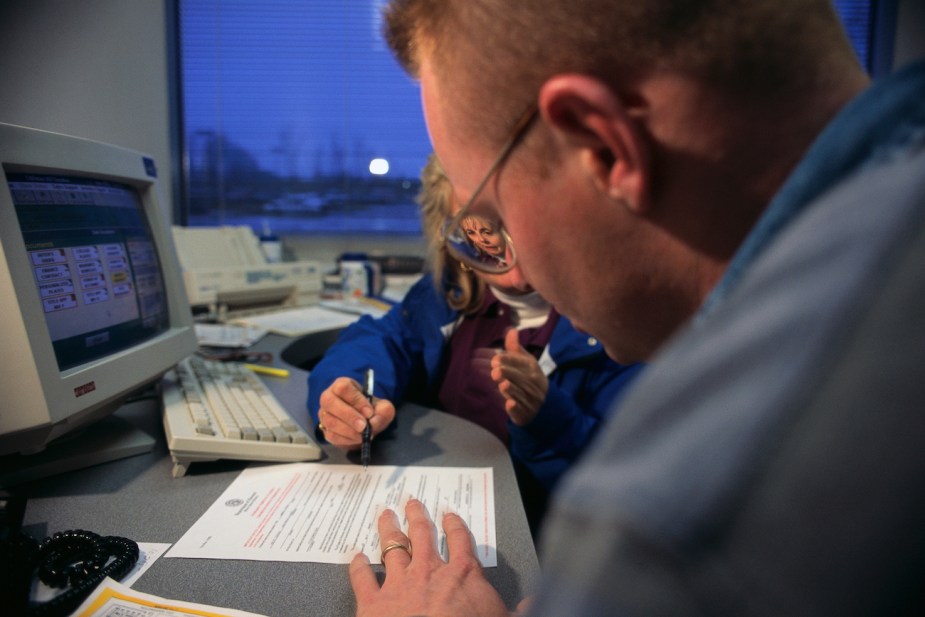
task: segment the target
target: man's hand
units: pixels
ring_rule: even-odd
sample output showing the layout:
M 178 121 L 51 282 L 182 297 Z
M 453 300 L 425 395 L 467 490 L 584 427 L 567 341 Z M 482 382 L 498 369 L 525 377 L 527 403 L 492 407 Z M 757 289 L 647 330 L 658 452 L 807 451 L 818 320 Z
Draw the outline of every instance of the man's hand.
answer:
M 498 384 L 499 390 L 505 400 L 505 409 L 514 424 L 524 426 L 530 423 L 535 417 L 545 399 L 549 386 L 547 378 L 535 357 L 520 345 L 517 330 L 512 328 L 505 334 L 505 350 L 495 354 L 491 361 L 491 377 Z
M 374 436 L 381 432 L 394 420 L 396 412 L 394 404 L 389 400 L 373 398 L 373 405 L 367 399 L 359 383 L 349 377 L 339 377 L 320 395 L 319 423 L 326 440 L 330 443 L 345 450 L 354 450 L 360 448 L 362 441 L 362 433 L 368 419 Z
M 446 514 L 443 519 L 443 527 L 447 537 L 449 560 L 445 563 L 436 548 L 436 529 L 421 501 L 412 499 L 407 503 L 408 535 L 401 531 L 397 514 L 387 509 L 379 518 L 378 525 L 386 576 L 381 588 L 366 556 L 359 553 L 351 562 L 349 572 L 351 584 L 357 600 L 357 617 L 405 617 L 425 615 L 429 617 L 508 617 L 509 613 L 500 597 L 484 576 L 473 547 L 473 539 L 467 526 L 457 514 Z

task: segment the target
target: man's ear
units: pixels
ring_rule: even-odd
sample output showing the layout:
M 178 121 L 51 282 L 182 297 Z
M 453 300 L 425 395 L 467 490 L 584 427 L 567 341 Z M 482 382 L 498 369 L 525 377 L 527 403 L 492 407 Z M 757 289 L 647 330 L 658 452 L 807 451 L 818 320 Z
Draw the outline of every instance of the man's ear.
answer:
M 583 75 L 566 74 L 555 76 L 546 81 L 540 89 L 538 100 L 540 114 L 559 139 L 573 147 L 598 188 L 613 199 L 623 201 L 633 210 L 640 213 L 648 209 L 651 176 L 650 159 L 650 147 L 633 112 L 639 110 L 630 109 L 609 87 L 599 80 Z

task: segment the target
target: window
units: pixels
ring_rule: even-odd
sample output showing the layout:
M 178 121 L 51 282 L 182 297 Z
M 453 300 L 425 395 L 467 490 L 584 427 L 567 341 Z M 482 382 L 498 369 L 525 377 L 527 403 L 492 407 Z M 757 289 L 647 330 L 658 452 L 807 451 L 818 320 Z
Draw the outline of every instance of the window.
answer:
M 250 225 L 258 234 L 266 223 L 276 234 L 376 234 L 420 236 L 420 223 L 415 198 L 419 188 L 418 175 L 431 148 L 421 113 L 418 87 L 400 68 L 381 38 L 381 0 L 177 0 L 183 135 L 183 181 L 180 222 L 191 225 Z M 882 27 L 882 6 L 895 5 L 895 0 L 835 0 L 835 4 L 862 63 L 873 73 L 876 62 L 875 32 Z
M 415 198 L 419 188 L 418 175 L 431 148 L 421 113 L 419 90 L 393 58 L 380 34 L 382 0 L 260 0 L 179 0 L 179 19 L 182 98 L 185 223 L 192 225 L 249 225 L 259 232 L 265 223 L 279 234 L 377 233 L 420 235 L 420 223 Z
M 892 59 L 892 43 L 896 6 L 895 0 L 834 0 L 834 5 L 844 25 L 849 38 L 858 56 L 859 61 L 869 73 L 876 75 L 882 71 L 889 70 Z

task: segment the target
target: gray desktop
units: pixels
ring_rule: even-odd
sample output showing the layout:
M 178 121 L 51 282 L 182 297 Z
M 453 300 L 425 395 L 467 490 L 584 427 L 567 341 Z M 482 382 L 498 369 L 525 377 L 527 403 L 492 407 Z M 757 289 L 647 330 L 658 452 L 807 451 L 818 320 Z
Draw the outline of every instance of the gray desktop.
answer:
M 2 486 L 17 498 L 26 500 L 22 530 L 37 540 L 74 528 L 141 542 L 175 543 L 250 463 L 243 461 L 196 462 L 183 477 L 175 478 L 161 418 L 161 401 L 157 387 L 163 374 L 197 347 L 190 310 L 170 233 L 157 200 L 157 167 L 152 159 L 136 152 L 47 132 L 0 124 L 0 295 L 6 326 L 0 330 L 0 388 L 5 407 L 0 417 L 0 455 L 5 473 Z M 395 432 L 375 442 L 372 465 L 492 467 L 494 475 L 498 566 L 485 572 L 511 608 L 534 588 L 538 577 L 538 562 L 508 451 L 493 435 L 472 423 L 435 410 L 405 404 Z M 137 590 L 168 598 L 273 615 L 352 615 L 354 608 L 345 565 L 161 557 L 134 585 Z M 287 378 L 267 377 L 263 381 L 296 422 L 308 433 L 313 429 L 306 410 L 308 367 L 334 339 L 328 336 L 294 339 L 270 334 L 251 349 L 272 354 L 273 366 L 289 370 Z M 357 464 L 353 457 L 325 444 L 320 462 Z
M 183 478 L 171 477 L 172 462 L 164 443 L 156 399 L 126 405 L 117 415 L 141 428 L 157 441 L 151 452 L 36 482 L 29 486 L 24 530 L 38 538 L 69 528 L 85 528 L 101 534 L 119 535 L 143 542 L 175 543 L 185 533 L 249 463 L 234 460 L 194 464 Z M 407 404 L 399 409 L 400 422 L 392 437 L 375 441 L 372 465 L 479 467 L 493 467 L 494 475 L 498 566 L 486 569 L 486 575 L 512 610 L 518 601 L 533 591 L 540 575 L 538 562 L 507 448 L 483 428 L 443 412 Z M 169 558 L 161 558 L 135 584 L 134 589 L 162 597 L 238 609 L 272 616 L 353 616 L 355 608 L 345 566 L 328 564 Z M 302 341 L 271 334 L 255 345 L 254 350 L 274 353 L 273 365 L 291 371 L 287 379 L 265 377 L 266 384 L 302 426 L 311 426 L 305 406 L 307 373 L 282 359 L 294 355 L 317 354 Z M 321 464 L 358 464 L 357 458 L 325 444 Z

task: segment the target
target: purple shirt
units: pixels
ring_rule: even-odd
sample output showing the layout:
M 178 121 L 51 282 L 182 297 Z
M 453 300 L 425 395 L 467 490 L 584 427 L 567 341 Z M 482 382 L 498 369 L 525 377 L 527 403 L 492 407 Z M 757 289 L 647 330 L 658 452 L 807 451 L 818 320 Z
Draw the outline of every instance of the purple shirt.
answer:
M 439 392 L 440 403 L 447 412 L 472 421 L 496 435 L 503 443 L 508 444 L 508 416 L 504 409 L 504 400 L 489 373 L 489 368 L 478 369 L 473 362 L 476 351 L 480 349 L 503 349 L 505 332 L 512 326 L 512 309 L 495 298 L 487 289 L 482 307 L 476 313 L 466 316 L 454 331 L 447 345 L 446 369 Z M 519 330 L 520 344 L 538 359 L 549 341 L 558 319 L 558 314 L 552 309 L 547 320 L 541 327 Z

